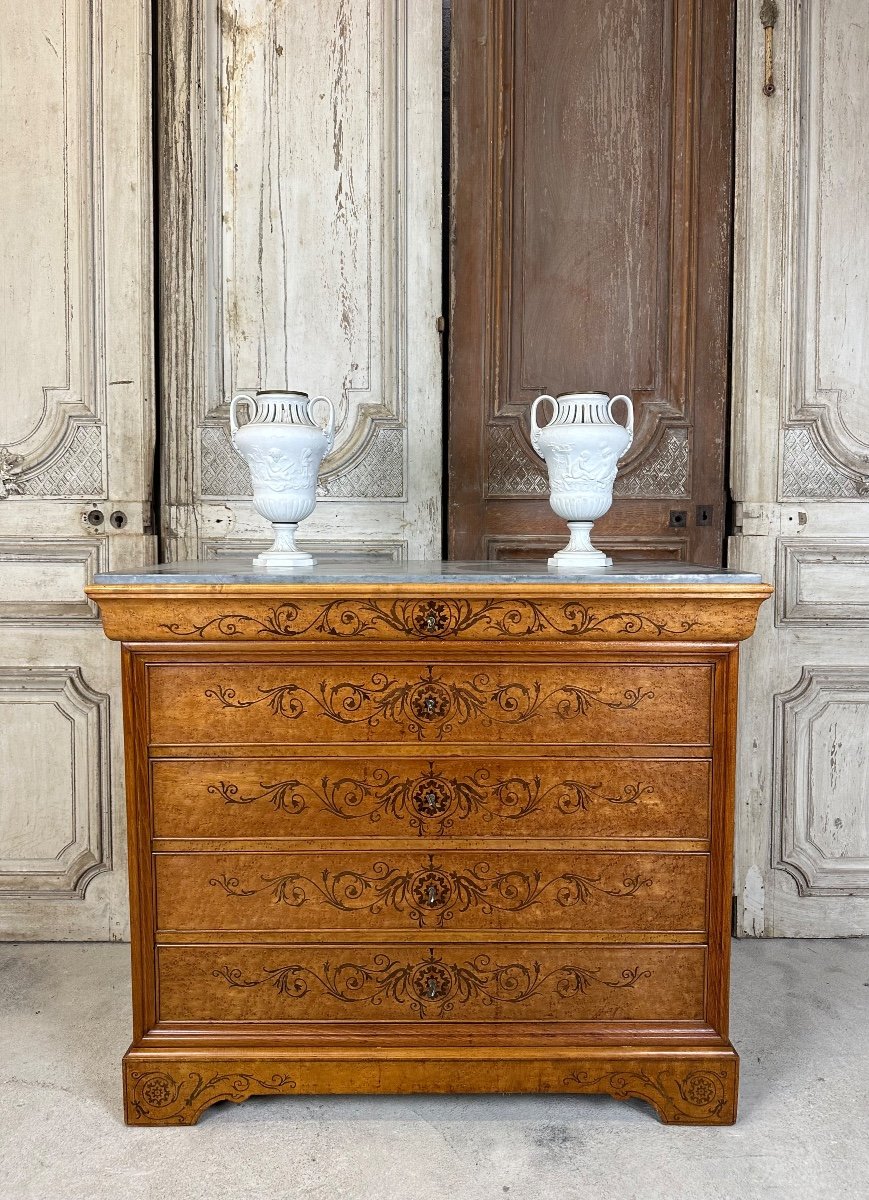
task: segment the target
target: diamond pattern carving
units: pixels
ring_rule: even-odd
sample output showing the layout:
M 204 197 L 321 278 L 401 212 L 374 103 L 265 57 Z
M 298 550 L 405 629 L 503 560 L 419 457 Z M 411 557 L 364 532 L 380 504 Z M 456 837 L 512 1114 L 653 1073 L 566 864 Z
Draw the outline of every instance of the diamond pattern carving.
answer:
M 782 487 L 783 499 L 859 499 L 869 494 L 869 481 L 862 481 L 830 463 L 822 454 L 809 427 L 802 425 L 784 428 L 784 461 Z
M 495 497 L 547 497 L 549 492 L 548 481 L 544 465 L 530 458 L 528 452 L 518 439 L 510 426 L 501 425 L 490 427 L 488 443 L 488 495 Z
M 613 492 L 616 497 L 677 499 L 689 496 L 688 482 L 689 448 L 688 431 L 683 428 L 672 428 L 667 430 L 655 449 L 638 463 L 637 467 L 629 473 L 617 476 Z
M 29 472 L 22 472 L 20 478 L 21 494 L 32 497 L 71 498 L 92 498 L 104 495 L 103 470 L 103 446 L 102 427 L 99 423 L 76 424 L 73 435 L 66 447 L 56 457 L 38 465 Z
M 614 496 L 638 498 L 681 498 L 688 495 L 689 443 L 687 429 L 669 429 L 652 453 L 641 461 L 630 473 L 616 477 Z M 489 437 L 488 495 L 495 497 L 547 497 L 549 490 L 545 467 L 533 460 L 510 426 L 496 426 L 491 429 Z
M 379 427 L 368 442 L 361 461 L 347 469 L 343 469 L 332 475 L 326 475 L 322 480 L 321 494 L 329 499 L 360 498 L 381 499 L 402 497 L 404 493 L 403 461 L 404 457 L 404 431 L 397 427 Z
M 382 499 L 403 497 L 404 491 L 403 459 L 404 455 L 404 434 L 401 428 L 393 427 L 387 428 L 379 427 L 366 445 L 361 462 L 330 475 L 327 464 L 321 477 L 320 496 L 332 499 L 358 498 Z M 248 498 L 253 494 L 247 463 L 234 449 L 228 429 L 214 424 L 201 429 L 201 492 L 204 497 L 235 498 Z
M 207 497 L 234 498 L 248 498 L 253 494 L 249 471 L 245 460 L 234 449 L 228 428 L 223 426 L 212 425 L 201 428 L 201 494 Z

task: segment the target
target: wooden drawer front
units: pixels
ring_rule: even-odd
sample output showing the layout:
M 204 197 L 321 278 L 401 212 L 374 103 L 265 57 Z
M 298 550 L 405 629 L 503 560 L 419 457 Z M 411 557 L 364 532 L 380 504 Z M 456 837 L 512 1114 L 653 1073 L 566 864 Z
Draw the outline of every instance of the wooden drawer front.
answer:
M 705 760 L 516 759 L 383 760 L 379 766 L 368 759 L 206 759 L 154 760 L 151 765 L 154 836 L 163 838 L 402 837 L 415 834 L 421 837 L 707 838 L 710 801 L 710 763 Z
M 443 944 L 433 947 L 394 943 L 381 945 L 285 945 L 161 946 L 158 951 L 159 1021 L 164 1022 L 203 1021 L 256 1022 L 291 1021 L 546 1020 L 695 1020 L 703 1017 L 705 948 L 701 946 L 654 946 Z
M 478 852 L 433 854 L 383 851 L 379 853 L 222 854 L 200 853 L 156 854 L 157 924 L 160 930 L 402 930 L 423 929 L 703 931 L 708 856 L 701 854 L 519 852 L 501 853 Z
M 711 666 L 688 664 L 545 664 L 529 662 L 485 666 L 447 664 L 430 667 L 410 663 L 357 665 L 263 664 L 153 665 L 149 668 L 151 741 L 157 744 L 279 744 L 381 742 L 526 742 L 576 745 L 594 743 L 709 744 L 711 722 Z

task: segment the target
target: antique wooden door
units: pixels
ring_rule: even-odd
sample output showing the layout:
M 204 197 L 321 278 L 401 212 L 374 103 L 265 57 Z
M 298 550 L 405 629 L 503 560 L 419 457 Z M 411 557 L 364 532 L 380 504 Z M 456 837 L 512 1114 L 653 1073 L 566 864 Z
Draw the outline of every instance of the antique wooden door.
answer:
M 330 395 L 339 409 L 337 446 L 324 463 L 319 504 L 300 534 L 304 545 L 415 558 L 439 556 L 441 435 L 440 7 L 436 0 L 313 0 L 276 5 L 272 0 L 160 0 L 158 22 L 160 311 L 163 414 L 162 530 L 168 558 L 249 554 L 271 542 L 269 527 L 252 509 L 248 469 L 229 441 L 228 406 L 234 390 L 292 388 Z
M 776 600 L 762 608 L 757 634 L 744 650 L 738 776 L 736 885 L 738 930 L 750 935 L 819 936 L 869 934 L 869 319 L 869 89 L 869 8 L 864 0 L 785 0 L 772 30 L 773 76 L 765 94 L 765 34 L 758 5 L 741 5 L 738 50 L 738 129 L 734 364 L 733 491 L 736 507 L 731 562 L 776 584 Z M 767 23 L 775 17 L 776 5 L 764 5 Z
M 151 344 L 150 11 L 140 0 L 30 0 L 0 6 L 0 498 L 0 936 L 15 939 L 107 939 L 125 936 L 127 917 L 123 809 L 123 764 L 118 650 L 103 637 L 97 611 L 82 592 L 97 570 L 141 564 L 152 559 L 150 491 L 154 457 Z
M 725 515 L 724 465 L 728 353 L 733 35 L 732 0 L 463 0 L 453 6 L 452 306 L 449 429 L 449 531 L 451 557 L 537 557 L 566 543 L 565 525 L 549 511 L 545 468 L 529 446 L 529 406 L 538 393 L 591 389 L 631 395 L 637 414 L 636 437 L 616 480 L 614 508 L 596 526 L 597 542 L 620 558 L 682 559 L 713 564 L 721 562 Z

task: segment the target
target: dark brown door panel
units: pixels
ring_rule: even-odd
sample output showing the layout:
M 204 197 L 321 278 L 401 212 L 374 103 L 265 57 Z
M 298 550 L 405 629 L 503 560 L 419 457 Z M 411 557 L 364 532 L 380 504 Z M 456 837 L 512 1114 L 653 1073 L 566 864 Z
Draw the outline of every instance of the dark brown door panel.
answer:
M 450 383 L 449 517 L 451 557 L 536 558 L 567 542 L 566 525 L 549 510 L 546 471 L 527 438 L 530 404 L 539 393 L 597 389 L 631 394 L 637 415 L 635 440 L 618 473 L 613 509 L 596 524 L 596 540 L 618 558 L 680 559 L 716 565 L 722 553 L 730 259 L 733 14 L 731 0 L 463 0 L 453 11 L 452 307 Z

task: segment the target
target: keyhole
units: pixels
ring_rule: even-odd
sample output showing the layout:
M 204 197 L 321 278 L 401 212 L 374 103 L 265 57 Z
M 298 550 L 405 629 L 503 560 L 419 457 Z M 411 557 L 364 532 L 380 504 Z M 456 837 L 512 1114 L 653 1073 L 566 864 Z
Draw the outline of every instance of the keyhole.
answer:
M 430 811 L 433 811 L 436 805 L 437 797 L 433 791 L 426 792 L 425 799 L 426 803 Z
M 119 510 L 115 510 L 111 514 L 109 518 L 110 523 L 114 528 L 119 529 L 123 528 L 127 522 L 127 518 L 125 513 Z
M 432 632 L 435 631 L 437 624 L 437 618 L 435 613 L 429 612 L 426 618 L 426 624 L 427 630 Z
M 425 705 L 424 705 L 426 712 L 430 715 L 434 714 L 436 705 L 435 698 L 430 697 L 425 700 Z
M 437 998 L 438 990 L 436 980 L 433 978 L 429 978 L 427 985 L 427 997 L 433 1000 Z
M 432 883 L 428 888 L 428 901 L 431 907 L 437 905 L 437 892 L 435 887 Z

